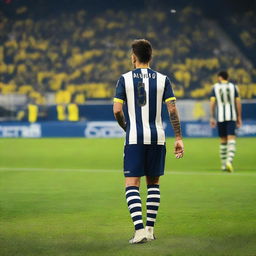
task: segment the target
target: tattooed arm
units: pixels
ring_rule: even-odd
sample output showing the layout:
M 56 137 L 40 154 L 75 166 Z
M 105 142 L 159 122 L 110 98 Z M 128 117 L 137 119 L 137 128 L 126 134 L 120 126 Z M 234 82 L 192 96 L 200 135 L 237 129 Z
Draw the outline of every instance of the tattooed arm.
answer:
M 113 106 L 113 110 L 115 118 L 117 121 L 120 127 L 125 131 L 126 131 L 126 123 L 124 115 L 122 108 L 123 108 L 123 103 L 117 102 L 115 102 Z
M 184 151 L 184 147 L 182 139 L 182 135 L 180 123 L 179 116 L 176 106 L 176 102 L 175 100 L 171 100 L 166 103 L 170 119 L 174 132 L 176 140 L 175 141 L 175 149 L 174 153 L 177 159 L 178 158 L 182 158 L 183 156 Z
M 176 106 L 176 101 L 174 100 L 170 100 L 172 101 L 167 102 L 167 106 L 171 123 L 173 127 L 174 133 L 177 141 L 178 140 L 182 140 L 181 128 L 179 118 L 178 112 Z

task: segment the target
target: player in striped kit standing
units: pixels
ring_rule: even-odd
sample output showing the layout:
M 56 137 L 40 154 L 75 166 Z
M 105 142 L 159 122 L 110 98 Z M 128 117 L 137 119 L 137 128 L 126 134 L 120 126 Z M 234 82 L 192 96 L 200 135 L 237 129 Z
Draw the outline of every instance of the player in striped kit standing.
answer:
M 228 74 L 225 70 L 218 73 L 218 82 L 213 86 L 210 101 L 211 115 L 210 120 L 210 124 L 213 129 L 217 125 L 220 141 L 220 147 L 221 169 L 225 171 L 233 172 L 233 164 L 232 164 L 236 149 L 236 137 L 235 132 L 236 128 L 240 128 L 242 124 L 241 111 L 242 113 L 241 103 L 237 86 L 236 86 L 228 81 Z M 217 105 L 217 123 L 215 117 L 215 109 Z
M 176 140 L 175 141 L 174 152 L 177 158 L 181 158 L 184 152 L 180 125 L 178 113 L 176 107 L 176 100 L 168 77 L 150 69 L 149 64 L 152 57 L 152 48 L 150 42 L 144 39 L 136 40 L 132 43 L 132 54 L 131 58 L 135 69 L 124 74 L 120 78 L 117 83 L 116 92 L 113 109 L 115 117 L 118 123 L 126 132 L 126 141 L 124 151 L 124 172 L 126 188 L 126 198 L 131 217 L 135 228 L 135 235 L 129 242 L 133 244 L 154 240 L 154 226 L 160 202 L 160 193 L 159 180 L 160 176 L 164 174 L 165 156 L 166 152 L 165 141 L 165 134 L 162 123 L 162 103 L 166 103 L 170 118 L 174 131 Z M 147 211 L 147 218 L 145 230 L 142 218 L 142 211 L 140 194 L 139 190 L 140 184 L 140 178 L 146 175 L 147 189 L 148 192 L 146 205 Z M 126 108 L 125 115 L 122 107 Z

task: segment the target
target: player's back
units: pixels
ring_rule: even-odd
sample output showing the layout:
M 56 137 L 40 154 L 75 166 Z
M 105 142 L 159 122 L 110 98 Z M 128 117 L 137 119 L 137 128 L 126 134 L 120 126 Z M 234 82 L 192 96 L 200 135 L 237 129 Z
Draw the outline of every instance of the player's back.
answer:
M 233 83 L 227 82 L 221 82 L 223 83 L 218 83 L 214 84 L 212 94 L 212 96 L 216 98 L 218 113 L 217 111 L 218 121 L 220 122 L 227 121 L 231 121 L 231 120 L 235 121 L 237 117 L 235 105 L 235 97 L 239 97 L 237 88 Z
M 165 141 L 165 136 L 162 121 L 162 102 L 175 99 L 173 93 L 170 82 L 167 76 L 164 75 L 149 68 L 138 68 L 121 76 L 117 85 L 117 93 L 116 98 L 126 101 L 127 112 L 126 117 L 127 124 L 126 137 L 126 144 L 153 144 L 164 145 Z

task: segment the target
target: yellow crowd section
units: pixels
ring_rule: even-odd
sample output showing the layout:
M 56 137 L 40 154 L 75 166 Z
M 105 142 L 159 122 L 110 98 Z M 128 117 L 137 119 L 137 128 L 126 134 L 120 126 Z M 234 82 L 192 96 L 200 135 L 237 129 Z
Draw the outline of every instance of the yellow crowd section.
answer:
M 12 21 L 0 11 L 0 28 L 4 36 L 0 48 L 0 94 L 4 95 L 13 93 L 26 95 L 34 100 L 35 104 L 44 104 L 46 100 L 45 96 L 47 92 L 55 93 L 56 104 L 83 104 L 87 98 L 112 98 L 114 94 L 116 81 L 124 73 L 133 68 L 130 61 L 130 46 L 132 39 L 144 37 L 151 41 L 154 49 L 153 60 L 151 67 L 169 76 L 173 84 L 176 96 L 180 98 L 204 98 L 208 97 L 211 85 L 216 82 L 216 73 L 221 69 L 228 69 L 230 76 L 240 88 L 242 98 L 252 98 L 256 96 L 256 70 L 247 68 L 239 58 L 222 49 L 216 32 L 210 27 L 201 11 L 190 6 L 183 8 L 175 17 L 165 10 L 134 10 L 134 12 L 106 10 L 99 15 L 92 15 L 85 10 L 71 11 L 42 19 L 38 19 L 33 16 L 33 11 L 26 6 L 22 6 L 16 10 L 16 17 Z M 249 31 L 243 31 L 240 38 L 251 48 L 255 44 Z

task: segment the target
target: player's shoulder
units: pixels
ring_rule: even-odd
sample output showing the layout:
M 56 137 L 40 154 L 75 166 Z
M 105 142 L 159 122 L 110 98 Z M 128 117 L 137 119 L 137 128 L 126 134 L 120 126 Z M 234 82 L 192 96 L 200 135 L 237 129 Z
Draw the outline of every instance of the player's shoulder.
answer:
M 128 72 L 121 74 L 121 75 L 118 80 L 117 83 L 117 84 L 121 84 L 119 83 L 124 84 L 125 83 L 125 79 L 129 77 L 130 75 L 131 77 L 132 71 L 128 71 Z
M 232 82 L 228 82 L 229 85 L 235 87 L 236 85 Z
M 171 79 L 166 75 L 162 73 L 155 70 L 150 69 L 152 70 L 152 71 L 156 73 L 156 75 L 160 81 L 163 81 L 165 83 L 171 84 Z
M 126 78 L 124 77 L 131 76 L 132 75 L 132 71 L 128 71 L 128 72 L 122 74 L 121 77 Z
M 154 70 L 150 69 L 157 74 L 157 76 L 169 79 L 170 80 L 168 76 L 158 71 Z
M 218 83 L 213 84 L 212 87 L 213 90 L 221 86 L 221 84 L 217 82 Z

